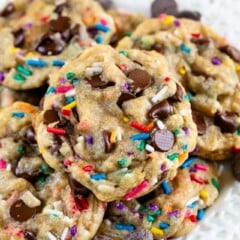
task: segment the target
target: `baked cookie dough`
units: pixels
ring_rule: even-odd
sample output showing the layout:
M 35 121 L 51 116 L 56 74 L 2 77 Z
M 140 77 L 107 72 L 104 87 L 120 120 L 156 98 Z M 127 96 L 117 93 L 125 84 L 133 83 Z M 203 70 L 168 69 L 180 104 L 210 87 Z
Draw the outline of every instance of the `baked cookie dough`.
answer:
M 172 179 L 176 174 L 176 169 L 188 157 L 188 153 L 195 148 L 196 140 L 196 127 L 192 120 L 190 104 L 181 85 L 175 81 L 164 57 L 153 52 L 147 53 L 137 50 L 119 53 L 109 46 L 96 46 L 86 50 L 82 55 L 67 64 L 59 71 L 51 75 L 49 88 L 45 97 L 43 110 L 36 119 L 35 124 L 38 143 L 44 158 L 51 167 L 58 170 L 65 169 L 72 173 L 75 179 L 88 188 L 102 201 L 111 201 L 121 199 L 129 200 L 143 195 L 155 188 L 165 179 Z
M 12 89 L 21 90 L 36 88 L 43 85 L 47 81 L 49 73 L 56 70 L 63 65 L 68 60 L 78 55 L 85 48 L 97 43 L 108 43 L 115 31 L 115 26 L 112 19 L 102 8 L 98 3 L 92 0 L 87 1 L 81 0 L 72 0 L 59 2 L 44 0 L 35 0 L 30 2 L 26 0 L 16 0 L 11 3 L 13 6 L 21 4 L 24 6 L 18 10 L 16 6 L 17 13 L 13 12 L 15 18 L 11 19 L 7 19 L 0 30 L 0 39 L 1 43 L 0 50 L 0 58 L 5 60 L 0 62 L 0 79 L 2 84 Z M 5 18 L 2 13 L 2 18 Z
M 164 239 L 170 237 L 176 237 L 185 235 L 191 231 L 196 225 L 196 223 L 202 220 L 205 213 L 205 209 L 214 203 L 219 193 L 219 188 L 215 166 L 199 158 L 191 157 L 183 163 L 178 172 L 176 177 L 171 182 L 164 181 L 159 188 L 145 196 L 131 201 L 116 201 L 109 204 L 105 216 L 104 220 L 100 227 L 95 239 L 101 239 L 100 236 L 105 237 L 109 240 L 132 239 Z M 137 235 L 143 238 L 131 238 L 131 235 Z M 146 238 L 142 237 L 145 233 Z

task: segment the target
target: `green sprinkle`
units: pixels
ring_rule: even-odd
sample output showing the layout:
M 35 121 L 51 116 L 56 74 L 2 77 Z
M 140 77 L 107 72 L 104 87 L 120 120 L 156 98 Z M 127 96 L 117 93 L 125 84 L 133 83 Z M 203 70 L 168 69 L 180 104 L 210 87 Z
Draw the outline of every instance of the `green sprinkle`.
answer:
M 74 78 L 75 77 L 75 73 L 71 72 L 69 72 L 66 74 L 66 78 L 69 80 Z
M 211 181 L 212 185 L 219 191 L 220 189 L 216 178 L 212 178 Z
M 23 146 L 19 146 L 18 148 L 18 152 L 21 154 L 24 153 L 24 147 Z
M 15 73 L 13 77 L 16 81 L 20 82 L 24 82 L 26 79 L 25 77 L 20 74 L 16 73 L 16 75 Z
M 52 214 L 50 215 L 51 219 L 55 219 L 58 218 L 58 215 L 54 214 Z
M 192 98 L 192 94 L 190 93 L 186 93 L 188 94 L 185 94 L 183 98 L 185 99 L 183 100 L 190 100 Z
M 119 51 L 119 54 L 121 54 L 127 57 L 128 55 L 127 51 L 123 50 Z
M 17 71 L 18 71 L 23 74 L 27 76 L 30 76 L 34 73 L 32 71 L 28 69 L 21 65 L 19 65 L 16 67 Z
M 175 153 L 172 154 L 167 156 L 168 159 L 172 161 L 173 160 L 174 160 L 179 157 L 179 154 Z
M 46 175 L 44 176 L 40 176 L 38 179 L 39 184 L 44 185 L 46 181 L 47 176 Z
M 176 135 L 180 134 L 180 130 L 178 129 L 177 129 L 173 131 L 174 135 Z
M 138 147 L 139 152 L 140 151 L 144 151 L 145 149 L 145 145 L 146 145 L 145 141 L 141 141 Z
M 148 222 L 152 222 L 156 219 L 152 216 L 148 215 L 147 218 L 147 219 Z
M 240 135 L 240 126 L 238 126 L 237 131 L 237 135 Z
M 124 35 L 127 37 L 131 37 L 132 33 L 130 32 L 129 32 Z
M 42 164 L 40 168 L 43 173 L 47 175 L 51 172 L 50 171 L 49 167 L 45 164 L 43 164 L 43 166 Z
M 149 211 L 148 214 L 152 216 L 157 216 L 161 215 L 162 211 L 161 213 L 161 210 L 156 210 L 158 211 Z
M 127 160 L 123 158 L 124 159 L 121 159 L 117 162 L 120 167 L 125 167 Z
M 147 206 L 146 208 L 146 205 L 141 205 L 139 209 L 139 211 L 143 211 L 146 210 Z
M 136 43 L 140 41 L 140 39 L 139 38 L 135 38 L 132 40 Z

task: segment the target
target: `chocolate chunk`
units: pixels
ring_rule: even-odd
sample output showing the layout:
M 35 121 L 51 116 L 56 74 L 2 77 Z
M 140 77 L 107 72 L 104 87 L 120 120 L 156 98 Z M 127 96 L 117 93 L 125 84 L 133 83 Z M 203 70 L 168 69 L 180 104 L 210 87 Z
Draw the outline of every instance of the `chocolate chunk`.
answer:
M 175 139 L 174 138 L 174 134 L 171 132 L 165 129 L 161 130 L 157 130 L 156 133 L 155 131 L 152 137 L 152 141 L 155 149 L 156 149 L 162 152 L 165 152 L 169 150 L 173 147 Z
M 164 54 L 165 50 L 165 49 L 164 45 L 157 43 L 155 43 L 151 48 L 151 50 L 154 50 L 160 53 Z
M 61 15 L 64 10 L 68 5 L 67 6 L 67 2 L 60 4 L 57 5 L 54 11 L 56 13 L 60 15 Z
M 36 233 L 32 231 L 28 230 L 25 230 L 24 233 L 24 238 L 27 240 L 36 240 Z
M 52 109 L 48 110 L 46 110 L 43 115 L 43 120 L 44 124 L 48 124 L 60 121 L 60 119 L 57 111 Z
M 97 0 L 101 5 L 104 9 L 108 9 L 111 8 L 113 3 L 112 0 Z
M 21 28 L 17 30 L 13 32 L 12 31 L 14 38 L 14 46 L 17 47 L 22 47 L 24 45 L 25 39 L 25 33 L 23 29 Z
M 113 82 L 109 82 L 103 81 L 101 80 L 100 75 L 97 75 L 93 76 L 89 81 L 87 78 L 88 83 L 94 88 L 98 88 L 102 89 L 106 88 L 110 86 L 113 86 L 114 84 Z
M 197 126 L 198 134 L 200 136 L 205 134 L 207 129 L 207 125 L 203 115 L 198 112 L 194 111 L 192 111 L 192 114 L 193 120 Z
M 79 36 L 80 35 L 81 25 L 79 24 L 78 24 L 74 25 L 74 26 L 71 30 L 71 34 L 74 36 Z
M 72 175 L 69 174 L 68 176 L 68 180 L 71 190 L 74 196 L 75 195 L 80 195 L 85 198 L 86 198 L 90 195 L 91 191 L 89 190 L 84 186 L 75 180 Z
M 234 176 L 236 180 L 240 181 L 240 153 L 235 153 L 232 158 L 232 170 L 233 176 Z
M 15 177 L 16 176 L 20 178 L 23 178 L 27 180 L 32 183 L 36 182 L 40 176 L 41 175 L 41 171 L 39 170 L 35 170 L 31 172 L 27 171 L 29 172 L 25 172 L 20 169 L 19 170 L 17 166 L 14 170 Z
M 26 221 L 32 217 L 36 214 L 37 210 L 36 208 L 31 208 L 26 205 L 22 200 L 16 200 L 18 201 L 14 202 L 10 208 L 10 215 L 13 219 L 17 221 L 22 222 Z
M 51 20 L 49 23 L 50 30 L 54 32 L 58 32 L 62 33 L 68 29 L 70 28 L 70 18 L 65 16 L 60 16 L 55 20 Z
M 8 3 L 4 9 L 2 10 L 0 15 L 3 17 L 7 17 L 12 14 L 15 10 L 15 5 L 14 7 L 13 3 Z
M 151 85 L 151 77 L 148 73 L 147 71 L 140 69 L 135 69 L 128 73 L 128 78 L 134 81 L 131 84 L 134 90 L 141 89 L 139 90 L 143 90 L 147 88 Z
M 199 46 L 205 45 L 209 45 L 210 41 L 208 38 L 191 38 L 191 42 L 197 45 L 201 45 Z
M 183 91 L 182 87 L 178 84 L 177 83 L 176 90 L 175 94 L 168 99 L 169 101 L 174 102 L 181 102 L 183 98 Z
M 110 142 L 110 140 L 111 132 L 110 132 L 106 130 L 105 129 L 102 133 L 105 145 L 105 153 L 111 153 L 115 148 L 115 144 Z
M 228 45 L 226 45 L 221 47 L 220 46 L 219 50 L 224 53 L 226 54 L 234 60 L 234 61 L 239 62 L 240 62 L 240 51 L 236 48 L 232 46 Z
M 152 17 L 158 17 L 160 14 L 165 13 L 171 15 L 176 15 L 178 12 L 178 7 L 176 2 L 174 1 L 176 0 L 156 0 L 152 3 L 151 7 L 151 11 Z
M 50 34 L 46 33 L 48 34 L 43 35 L 36 47 L 36 51 L 43 55 L 55 55 L 59 54 L 63 51 L 65 46 L 62 41 L 54 36 L 54 34 Z
M 118 43 L 118 42 L 121 38 L 121 36 L 119 36 L 119 35 L 115 33 L 115 35 L 114 33 L 110 40 L 110 45 L 114 47 L 116 47 Z
M 121 108 L 122 104 L 126 101 L 128 101 L 135 98 L 135 95 L 131 93 L 126 92 L 122 92 L 122 93 L 119 97 L 117 101 L 117 105 Z
M 238 122 L 237 124 L 237 119 L 238 117 L 236 113 L 219 113 L 219 112 L 215 114 L 215 118 L 214 121 L 215 125 L 216 125 L 221 128 L 222 133 L 233 133 L 237 130 Z
M 74 117 L 77 121 L 78 122 L 80 122 L 80 119 L 76 108 L 75 106 L 72 110 L 72 113 Z
M 151 232 L 149 230 L 141 228 L 140 228 L 138 229 L 137 229 L 131 232 L 125 237 L 124 236 L 123 240 L 153 240 L 153 236 Z
M 24 136 L 24 139 L 30 144 L 35 144 L 37 143 L 35 137 L 35 132 L 32 126 L 28 127 Z
M 149 112 L 148 113 L 149 118 L 155 119 L 156 118 L 160 119 L 164 119 L 173 114 L 173 108 L 169 103 L 167 100 L 165 100 L 153 106 Z
M 180 12 L 176 15 L 178 18 L 186 18 L 198 21 L 200 21 L 201 17 L 201 14 L 197 11 L 192 11 L 184 10 Z

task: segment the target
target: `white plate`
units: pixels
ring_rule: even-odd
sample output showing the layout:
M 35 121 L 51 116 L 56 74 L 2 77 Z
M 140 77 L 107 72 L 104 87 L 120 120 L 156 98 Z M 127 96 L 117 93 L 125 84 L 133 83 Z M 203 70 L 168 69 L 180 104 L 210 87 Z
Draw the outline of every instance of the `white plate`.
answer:
M 192 233 L 185 237 L 181 238 L 181 240 L 236 240 L 240 239 L 240 223 L 239 219 L 240 207 L 240 183 L 234 181 L 228 167 L 224 166 L 224 168 L 220 183 L 221 189 L 220 197 L 214 206 L 209 209 L 204 220 L 200 222 Z M 177 0 L 181 9 L 196 10 L 200 11 L 203 17 L 202 20 L 224 36 L 234 45 L 240 48 L 240 31 L 239 22 L 240 18 L 239 14 L 240 10 L 240 1 L 232 0 Z M 135 12 L 142 12 L 149 15 L 151 0 L 114 0 L 115 7 L 124 10 Z M 4 4 L 10 0 L 0 0 L 0 8 L 4 6 Z

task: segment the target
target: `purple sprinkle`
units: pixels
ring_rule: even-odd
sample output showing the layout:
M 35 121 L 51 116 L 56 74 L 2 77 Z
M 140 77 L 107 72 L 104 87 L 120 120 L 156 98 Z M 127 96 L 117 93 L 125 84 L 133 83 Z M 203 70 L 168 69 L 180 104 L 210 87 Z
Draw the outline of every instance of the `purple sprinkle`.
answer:
M 189 172 L 197 172 L 197 169 L 195 168 L 191 168 L 190 167 Z
M 74 157 L 74 159 L 80 159 L 80 155 L 75 152 L 73 155 Z
M 166 164 L 164 162 L 161 166 L 161 171 L 167 170 L 166 169 Z
M 127 152 L 127 153 L 130 157 L 130 155 L 134 155 L 134 151 L 132 150 L 130 151 Z
M 64 78 L 60 78 L 59 81 L 61 83 L 65 83 L 67 80 Z
M 76 226 L 72 226 L 74 227 L 71 227 L 70 232 L 71 232 L 71 236 L 74 237 L 76 235 L 77 231 L 77 227 Z
M 116 204 L 116 206 L 119 210 L 123 210 L 125 207 L 125 206 L 122 202 L 118 201 Z
M 128 90 L 129 88 L 129 86 L 126 82 L 123 86 L 123 90 Z
M 0 72 L 0 82 L 3 82 L 5 78 L 4 73 L 2 72 Z
M 187 136 L 189 133 L 189 129 L 187 127 L 183 127 L 183 130 Z
M 194 155 L 196 153 L 200 150 L 200 147 L 198 146 L 196 146 L 194 150 L 191 152 L 190 151 L 190 155 Z
M 168 216 L 171 217 L 180 215 L 180 213 L 181 213 L 179 209 L 172 211 L 167 213 Z
M 29 23 L 24 24 L 24 28 L 26 29 L 30 29 L 33 25 L 31 22 L 27 22 Z
M 179 20 L 175 20 L 174 23 L 175 26 L 178 27 L 182 24 L 181 23 Z
M 159 209 L 156 203 L 152 202 L 154 203 L 150 203 L 149 206 L 151 210 L 156 211 Z
M 221 60 L 219 58 L 215 57 L 213 58 L 212 59 L 212 64 L 216 65 L 220 65 L 221 64 Z
M 91 144 L 92 146 L 93 142 L 93 137 L 91 135 L 87 135 L 89 136 L 86 136 L 86 140 L 87 144 Z
M 138 213 L 139 219 L 143 220 L 142 219 L 144 218 L 144 214 L 140 213 Z

